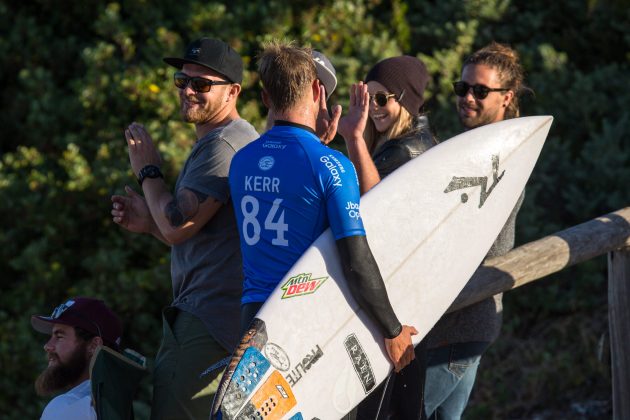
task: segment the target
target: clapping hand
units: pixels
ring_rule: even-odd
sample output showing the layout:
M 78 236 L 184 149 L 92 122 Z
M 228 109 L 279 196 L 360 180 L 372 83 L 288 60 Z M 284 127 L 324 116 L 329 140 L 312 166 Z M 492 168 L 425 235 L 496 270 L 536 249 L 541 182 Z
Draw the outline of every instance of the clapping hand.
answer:
M 111 197 L 112 205 L 111 213 L 113 221 L 131 232 L 140 233 L 150 233 L 153 228 L 153 220 L 146 202 L 144 198 L 136 192 L 130 186 L 125 186 L 126 196 L 120 195 L 115 195 Z
M 142 124 L 134 122 L 125 130 L 125 137 L 127 142 L 130 162 L 134 175 L 137 176 L 142 168 L 148 165 L 160 166 L 162 161 L 158 151 L 153 142 L 151 137 L 147 132 Z

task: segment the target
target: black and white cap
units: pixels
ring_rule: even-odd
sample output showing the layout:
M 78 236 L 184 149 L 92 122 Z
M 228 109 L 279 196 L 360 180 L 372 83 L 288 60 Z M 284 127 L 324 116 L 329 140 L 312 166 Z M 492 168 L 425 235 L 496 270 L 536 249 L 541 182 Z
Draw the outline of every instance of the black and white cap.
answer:
M 329 59 L 322 53 L 313 49 L 312 53 L 313 59 L 315 63 L 317 78 L 321 81 L 325 88 L 326 92 L 326 99 L 328 99 L 335 89 L 337 85 L 336 71 Z

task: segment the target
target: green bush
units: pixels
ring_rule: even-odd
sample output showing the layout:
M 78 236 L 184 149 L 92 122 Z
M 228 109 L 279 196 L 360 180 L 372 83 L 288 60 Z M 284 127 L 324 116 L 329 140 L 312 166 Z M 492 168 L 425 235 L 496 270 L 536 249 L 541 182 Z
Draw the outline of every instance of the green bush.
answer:
M 123 1 L 57 2 L 43 0 L 27 2 L 0 2 L 0 128 L 0 276 L 3 288 L 0 304 L 0 361 L 5 373 L 0 380 L 0 412 L 5 419 L 36 418 L 46 402 L 34 395 L 32 383 L 45 362 L 42 346 L 46 338 L 30 329 L 29 315 L 48 312 L 70 295 L 91 295 L 103 298 L 125 319 L 125 344 L 154 357 L 161 336 L 160 309 L 171 300 L 168 249 L 153 238 L 126 233 L 110 221 L 110 196 L 135 182 L 129 167 L 122 130 L 133 120 L 146 124 L 164 157 L 166 179 L 172 183 L 195 137 L 192 128 L 180 121 L 171 70 L 161 60 L 162 56 L 179 55 L 188 42 L 201 36 L 217 36 L 231 43 L 244 56 L 246 71 L 240 113 L 261 130 L 265 122 L 254 61 L 261 41 L 274 37 L 290 37 L 325 52 L 337 67 L 339 86 L 332 100 L 347 106 L 348 88 L 379 59 L 402 53 L 416 55 L 426 60 L 433 79 L 427 95 L 427 108 L 439 138 L 445 140 L 459 131 L 450 84 L 458 78 L 463 57 L 492 40 L 511 44 L 521 55 L 534 96 L 524 98 L 523 114 L 552 114 L 556 120 L 528 187 L 526 201 L 518 219 L 518 242 L 523 243 L 628 205 L 630 178 L 630 90 L 630 9 L 625 1 L 598 1 L 484 0 L 427 2 L 367 0 L 205 2 L 190 0 L 180 2 L 132 0 Z M 610 376 L 594 357 L 593 346 L 606 323 L 605 264 L 602 257 L 506 296 L 505 334 L 486 356 L 468 414 L 470 418 L 528 417 L 535 410 L 558 403 L 553 396 L 607 395 Z M 150 390 L 147 382 L 140 393 L 139 418 L 146 417 Z M 338 139 L 333 146 L 343 150 L 343 142 Z

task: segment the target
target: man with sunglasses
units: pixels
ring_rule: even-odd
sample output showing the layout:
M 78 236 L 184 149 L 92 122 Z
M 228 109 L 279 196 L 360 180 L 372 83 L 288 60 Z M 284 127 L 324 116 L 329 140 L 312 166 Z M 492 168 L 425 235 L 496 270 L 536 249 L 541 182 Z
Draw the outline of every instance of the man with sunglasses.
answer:
M 454 92 L 457 96 L 456 106 L 460 122 L 466 130 L 500 121 L 509 118 L 518 117 L 518 98 L 517 94 L 522 85 L 523 76 L 521 68 L 517 61 L 516 52 L 508 48 L 507 50 L 499 49 L 498 44 L 492 44 L 472 55 L 464 64 L 462 71 L 461 80 L 453 83 Z
M 59 419 L 78 420 L 96 419 L 96 414 L 92 404 L 89 370 L 90 361 L 99 346 L 105 345 L 118 351 L 122 332 L 122 325 L 118 317 L 100 300 L 84 297 L 75 297 L 58 306 L 50 316 L 36 315 L 31 316 L 31 325 L 37 331 L 51 336 L 44 346 L 47 355 L 48 365 L 35 381 L 35 388 L 38 395 L 47 396 L 62 391 L 66 391 L 51 400 L 43 411 L 41 420 L 55 420 Z
M 195 125 L 197 139 L 176 182 L 174 194 L 169 191 L 160 170 L 161 158 L 149 135 L 141 124 L 133 123 L 125 131 L 131 166 L 144 193 L 144 198 L 126 186 L 127 196 L 113 196 L 113 221 L 132 232 L 149 233 L 171 247 L 171 266 L 173 301 L 163 312 L 163 341 L 156 357 L 153 379 L 154 390 L 151 419 L 207 418 L 221 371 L 217 369 L 200 378 L 200 372 L 228 356 L 239 341 L 239 302 L 242 289 L 242 266 L 237 232 L 227 178 L 233 154 L 258 136 L 254 128 L 239 116 L 236 106 L 241 87 L 243 68 L 242 58 L 228 44 L 216 39 L 202 38 L 189 44 L 183 58 L 169 57 L 163 61 L 176 68 L 174 82 L 179 94 L 182 119 Z
M 502 318 L 502 295 L 495 296 L 455 312 L 447 314 L 437 323 L 425 339 L 428 347 L 424 398 L 426 415 L 431 419 L 459 419 L 467 405 L 482 354 L 499 335 Z M 506 46 L 494 42 L 477 51 L 465 60 L 460 80 L 453 84 L 458 115 L 464 131 L 503 120 L 519 116 L 518 95 L 523 89 L 523 73 L 516 51 Z M 515 221 L 524 197 L 523 193 L 486 257 L 493 257 L 503 255 L 513 248 L 515 240 Z

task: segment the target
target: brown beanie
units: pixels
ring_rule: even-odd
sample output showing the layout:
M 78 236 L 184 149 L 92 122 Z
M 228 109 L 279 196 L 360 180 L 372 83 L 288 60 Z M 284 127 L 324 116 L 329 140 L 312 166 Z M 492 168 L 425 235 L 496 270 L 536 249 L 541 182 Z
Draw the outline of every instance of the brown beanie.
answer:
M 375 81 L 381 84 L 391 93 L 396 94 L 399 98 L 404 90 L 403 98 L 399 100 L 400 104 L 413 116 L 419 115 L 420 110 L 424 102 L 423 95 L 429 79 L 429 76 L 425 65 L 422 61 L 415 57 L 404 55 L 385 59 L 377 63 L 368 73 L 364 82 Z

